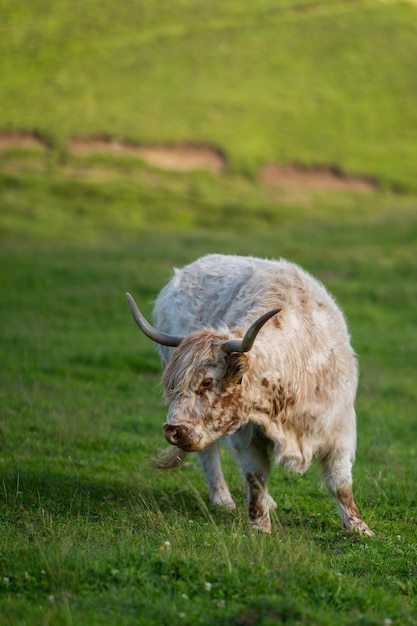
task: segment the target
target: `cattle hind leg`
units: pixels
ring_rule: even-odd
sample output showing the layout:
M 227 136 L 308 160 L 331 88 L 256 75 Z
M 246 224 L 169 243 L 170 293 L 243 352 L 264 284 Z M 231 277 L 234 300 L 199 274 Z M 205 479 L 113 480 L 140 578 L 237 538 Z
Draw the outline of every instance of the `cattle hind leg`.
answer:
M 349 531 L 357 531 L 371 537 L 375 536 L 373 532 L 362 518 L 356 505 L 354 500 L 352 488 L 352 453 L 348 450 L 333 450 L 319 460 L 322 466 L 324 482 L 330 492 L 335 499 L 341 516 L 343 528 Z

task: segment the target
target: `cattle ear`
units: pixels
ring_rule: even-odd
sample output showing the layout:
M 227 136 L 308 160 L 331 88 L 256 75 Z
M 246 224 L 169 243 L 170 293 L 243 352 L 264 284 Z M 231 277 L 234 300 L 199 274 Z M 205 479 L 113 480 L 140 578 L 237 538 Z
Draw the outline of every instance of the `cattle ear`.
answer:
M 226 373 L 226 381 L 229 383 L 240 384 L 244 374 L 248 371 L 249 367 L 248 360 L 248 356 L 244 353 L 236 353 L 238 352 L 229 354 L 227 358 Z

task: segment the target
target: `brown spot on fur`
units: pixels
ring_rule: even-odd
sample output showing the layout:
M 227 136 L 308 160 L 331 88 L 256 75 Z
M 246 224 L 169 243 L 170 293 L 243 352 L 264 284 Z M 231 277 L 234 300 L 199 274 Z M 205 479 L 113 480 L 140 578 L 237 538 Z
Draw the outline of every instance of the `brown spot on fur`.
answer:
M 252 498 L 249 502 L 248 513 L 249 511 L 249 518 L 251 521 L 258 520 L 263 517 L 264 511 L 260 501 L 256 498 Z
M 276 388 L 274 397 L 272 398 L 273 414 L 276 415 L 285 411 L 290 407 L 295 405 L 295 398 L 289 387 L 287 390 L 281 384 Z
M 233 386 L 233 388 L 228 391 L 226 390 L 217 400 L 214 405 L 218 402 L 217 406 L 219 410 L 215 428 L 216 432 L 223 434 L 229 434 L 235 431 L 240 424 L 242 411 L 242 407 L 240 387 Z
M 371 537 L 373 534 L 372 532 L 367 526 L 363 520 L 355 503 L 353 496 L 351 484 L 338 488 L 336 492 L 336 497 L 342 510 L 342 520 L 344 528 L 350 530 L 355 528 L 360 530 Z
M 347 485 L 336 490 L 336 495 L 342 506 L 352 514 L 360 518 L 359 512 L 353 498 L 353 494 L 351 485 Z
M 249 489 L 249 518 L 251 522 L 262 520 L 268 513 L 268 509 L 266 509 L 262 500 L 262 494 L 264 490 L 263 483 L 258 476 L 248 473 L 246 475 L 246 479 Z
M 229 392 L 225 392 L 221 395 L 220 400 L 220 405 L 222 409 L 226 412 L 230 412 L 231 409 L 240 407 L 240 394 L 234 391 Z
M 268 388 L 270 384 L 268 380 L 265 378 L 263 378 L 262 383 L 261 383 L 263 387 Z
M 274 316 L 272 319 L 272 323 L 276 328 L 280 329 L 282 328 L 281 321 L 280 317 L 278 316 Z

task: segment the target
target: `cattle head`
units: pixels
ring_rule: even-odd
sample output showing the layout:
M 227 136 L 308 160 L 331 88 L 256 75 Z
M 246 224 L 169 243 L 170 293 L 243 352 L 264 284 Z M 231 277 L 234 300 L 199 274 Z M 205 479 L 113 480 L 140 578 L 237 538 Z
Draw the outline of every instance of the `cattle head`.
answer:
M 176 348 L 164 372 L 163 383 L 169 406 L 167 421 L 163 428 L 165 436 L 168 442 L 188 452 L 201 450 L 221 436 L 235 432 L 244 422 L 245 409 L 241 381 L 248 369 L 248 357 L 246 353 L 250 351 L 257 336 L 262 327 L 280 309 L 275 309 L 263 314 L 251 325 L 242 338 L 231 338 L 229 333 L 206 329 L 202 329 L 186 336 L 179 336 L 162 333 L 151 326 L 142 315 L 131 295 L 126 293 L 134 319 L 144 333 L 151 339 L 160 344 Z M 232 334 L 239 335 L 239 330 Z

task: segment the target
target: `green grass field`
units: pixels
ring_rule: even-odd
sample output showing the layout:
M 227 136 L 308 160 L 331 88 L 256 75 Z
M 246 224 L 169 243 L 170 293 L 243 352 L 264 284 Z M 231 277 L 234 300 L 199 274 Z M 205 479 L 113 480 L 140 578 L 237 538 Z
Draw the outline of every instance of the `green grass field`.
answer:
M 218 625 L 413 626 L 417 624 L 417 420 L 417 239 L 415 70 L 417 8 L 410 2 L 302 2 L 256 2 L 252 8 L 237 2 L 112 3 L 17 3 L 0 2 L 0 130 L 36 132 L 48 141 L 46 149 L 0 149 L 0 275 L 2 289 L 0 351 L 0 623 L 8 626 L 113 625 Z M 276 467 L 269 488 L 278 504 L 270 536 L 250 533 L 240 474 L 227 451 L 221 458 L 238 507 L 227 513 L 208 504 L 206 483 L 192 454 L 178 471 L 157 472 L 148 461 L 164 443 L 162 428 L 165 414 L 156 349 L 134 326 L 124 295 L 129 289 L 149 317 L 154 297 L 170 277 L 171 269 L 211 251 L 293 259 L 323 281 L 346 313 L 361 371 L 358 399 L 358 456 L 354 471 L 355 496 L 362 514 L 377 536 L 373 540 L 343 533 L 335 506 L 322 486 L 316 464 L 303 478 Z M 165 172 L 149 168 L 132 156 L 78 155 L 67 149 L 69 139 L 78 136 L 120 137 L 131 142 L 157 144 L 191 141 L 217 146 L 228 156 L 225 174 Z M 378 190 L 368 193 L 292 190 L 260 184 L 256 175 L 263 162 L 326 164 L 380 181 Z M 282 81 L 270 80 L 280 67 Z
M 245 184 L 247 202 L 237 184 L 225 205 L 223 184 L 193 177 L 194 194 L 146 192 L 147 212 L 167 202 L 193 225 L 178 226 L 174 215 L 165 226 L 142 213 L 142 227 L 121 226 L 120 214 L 129 203 L 140 212 L 144 197 L 134 182 L 71 183 L 56 171 L 54 178 L 21 176 L 3 178 L 2 311 L 1 456 L 2 483 L 0 585 L 4 624 L 214 624 L 335 624 L 416 623 L 416 395 L 416 274 L 417 214 L 411 201 L 383 194 L 366 200 L 356 196 L 314 197 L 305 209 L 268 204 L 257 186 Z M 357 499 L 367 521 L 378 535 L 372 541 L 344 534 L 329 494 L 319 488 L 320 476 L 316 466 L 302 479 L 277 468 L 271 479 L 271 490 L 279 504 L 271 536 L 261 537 L 249 533 L 240 476 L 227 454 L 223 455 L 227 473 L 239 506 L 235 513 L 225 513 L 208 505 L 206 485 L 195 462 L 172 473 L 157 473 L 147 463 L 158 447 L 163 446 L 162 426 L 165 412 L 159 384 L 160 370 L 156 351 L 134 326 L 123 295 L 129 288 L 150 314 L 151 301 L 167 279 L 173 264 L 181 265 L 211 250 L 292 258 L 325 281 L 347 314 L 361 367 L 361 382 L 357 406 L 359 426 L 358 458 L 354 473 Z M 240 217 L 226 211 L 240 198 Z M 171 175 L 160 175 L 169 187 Z

